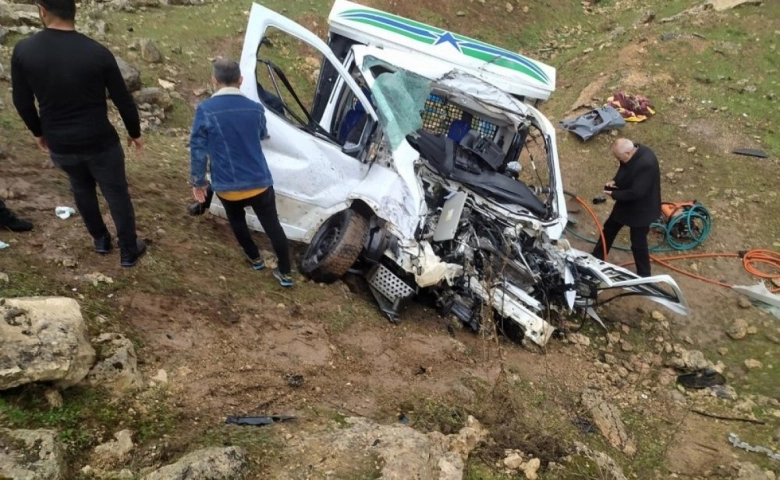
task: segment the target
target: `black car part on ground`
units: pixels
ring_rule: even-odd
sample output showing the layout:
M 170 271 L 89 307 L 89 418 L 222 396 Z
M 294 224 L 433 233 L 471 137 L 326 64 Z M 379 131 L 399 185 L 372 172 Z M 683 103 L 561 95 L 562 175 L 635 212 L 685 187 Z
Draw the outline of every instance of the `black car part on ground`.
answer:
M 259 416 L 249 417 L 227 416 L 225 423 L 228 424 L 245 425 L 262 426 L 296 419 L 295 416 L 275 416 Z

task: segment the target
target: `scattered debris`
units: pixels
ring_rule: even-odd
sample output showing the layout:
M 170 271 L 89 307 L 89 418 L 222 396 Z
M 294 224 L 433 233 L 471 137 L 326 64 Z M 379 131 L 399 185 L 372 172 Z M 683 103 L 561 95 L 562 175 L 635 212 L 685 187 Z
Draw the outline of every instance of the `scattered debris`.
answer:
M 703 370 L 677 376 L 677 382 L 686 387 L 686 388 L 697 389 L 701 389 L 711 387 L 717 385 L 724 385 L 726 381 L 725 377 L 713 369 Z
M 611 106 L 605 106 L 591 111 L 573 119 L 558 121 L 560 127 L 577 135 L 585 142 L 595 135 L 606 130 L 613 129 L 622 129 L 625 125 L 625 121 L 618 110 Z
M 302 386 L 304 383 L 304 379 L 303 375 L 297 374 L 286 374 L 285 378 L 287 382 L 288 386 L 295 388 Z
M 650 116 L 655 115 L 655 108 L 649 99 L 640 95 L 627 94 L 622 92 L 618 92 L 607 99 L 606 105 L 614 107 L 627 122 L 641 122 L 645 120 Z
M 59 206 L 55 208 L 55 212 L 56 216 L 63 220 L 68 218 L 76 213 L 75 209 L 71 207 L 63 206 Z
M 7 248 L 11 246 L 10 245 L 2 241 L 0 241 L 0 250 L 8 249 Z
M 760 282 L 753 286 L 744 286 L 736 285 L 732 287 L 735 290 L 750 298 L 764 303 L 776 308 L 780 308 L 780 294 L 776 294 L 769 291 L 763 282 Z
M 733 149 L 732 153 L 736 154 L 761 158 L 767 158 L 769 155 L 765 152 L 761 150 L 743 148 Z
M 780 461 L 780 453 L 773 452 L 773 451 L 765 447 L 759 446 L 752 446 L 740 440 L 739 436 L 733 433 L 729 433 L 728 438 L 729 441 L 734 447 L 746 450 L 746 451 L 753 452 L 765 453 L 769 458 Z
M 244 417 L 228 416 L 225 423 L 227 424 L 246 425 L 251 425 L 262 426 L 296 419 L 298 417 L 292 416 L 270 416 L 248 417 Z
M 691 412 L 707 417 L 721 420 L 732 421 L 737 421 L 758 424 L 763 425 L 766 423 L 764 421 L 749 418 L 739 417 L 735 417 L 723 416 L 709 413 L 702 410 L 696 409 L 691 409 Z

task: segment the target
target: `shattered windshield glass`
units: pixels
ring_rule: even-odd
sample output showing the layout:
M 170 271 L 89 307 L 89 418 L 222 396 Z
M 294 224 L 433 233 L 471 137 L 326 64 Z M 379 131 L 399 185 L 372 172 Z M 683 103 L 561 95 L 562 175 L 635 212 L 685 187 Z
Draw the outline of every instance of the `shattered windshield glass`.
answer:
M 412 134 L 423 126 L 420 114 L 431 91 L 431 81 L 419 75 L 403 70 L 396 71 L 386 71 L 376 77 L 371 89 L 372 94 L 377 107 L 378 116 L 385 129 L 392 150 L 396 149 L 408 134 Z M 367 58 L 365 62 L 365 68 L 370 69 L 374 66 L 381 65 L 384 70 L 388 70 L 385 63 L 373 58 Z

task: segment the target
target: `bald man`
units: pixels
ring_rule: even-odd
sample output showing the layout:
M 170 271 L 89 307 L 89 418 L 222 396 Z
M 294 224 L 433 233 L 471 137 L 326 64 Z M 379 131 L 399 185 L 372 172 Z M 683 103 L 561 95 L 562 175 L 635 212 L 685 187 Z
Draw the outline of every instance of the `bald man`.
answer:
M 615 201 L 612 212 L 602 227 L 608 252 L 621 228 L 628 225 L 630 231 L 631 247 L 638 276 L 647 277 L 651 275 L 651 268 L 647 238 L 650 225 L 661 216 L 661 205 L 660 170 L 657 158 L 652 149 L 621 137 L 612 144 L 611 151 L 619 163 L 619 168 L 612 181 L 605 184 L 604 193 Z M 593 256 L 603 260 L 603 247 L 600 239 L 593 251 Z

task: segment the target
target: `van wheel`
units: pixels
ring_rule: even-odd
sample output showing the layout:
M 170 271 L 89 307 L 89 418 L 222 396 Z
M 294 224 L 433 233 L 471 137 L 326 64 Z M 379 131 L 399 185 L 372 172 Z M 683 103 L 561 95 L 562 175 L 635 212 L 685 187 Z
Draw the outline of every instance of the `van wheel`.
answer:
M 347 273 L 362 252 L 368 232 L 368 222 L 354 210 L 348 209 L 340 212 L 329 218 L 318 230 L 304 255 L 301 267 L 302 273 L 315 281 L 325 283 L 333 283 Z

